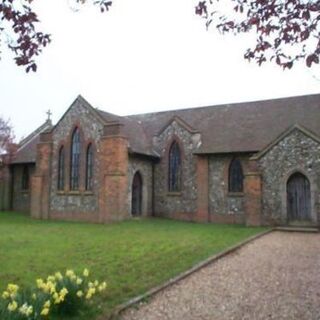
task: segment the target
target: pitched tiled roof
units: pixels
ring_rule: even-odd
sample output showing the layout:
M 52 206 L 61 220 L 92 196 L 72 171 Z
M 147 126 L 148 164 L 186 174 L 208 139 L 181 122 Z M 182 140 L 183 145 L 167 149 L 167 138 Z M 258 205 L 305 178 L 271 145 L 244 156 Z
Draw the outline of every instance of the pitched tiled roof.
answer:
M 297 124 L 320 137 L 320 94 L 313 95 L 231 104 L 151 113 L 126 116 L 120 116 L 103 111 L 94 108 L 80 96 L 78 98 L 98 114 L 105 123 L 120 123 L 122 127 L 122 132 L 128 139 L 130 152 L 158 157 L 157 153 L 152 147 L 152 138 L 159 134 L 174 120 L 192 133 L 196 132 L 201 134 L 202 143 L 196 153 L 220 153 L 243 152 L 255 152 L 263 149 L 290 127 Z M 52 124 L 45 123 L 25 139 L 21 143 L 13 163 L 36 162 L 36 146 L 39 141 L 40 133 L 50 129 Z
M 140 154 L 157 157 L 157 155 L 152 148 L 152 138 L 148 137 L 141 122 L 141 121 L 135 119 L 129 116 L 119 116 L 99 110 L 97 110 L 101 116 L 102 115 L 107 121 L 117 122 L 123 125 L 122 133 L 128 138 L 129 144 L 129 151 Z
M 283 131 L 296 124 L 301 125 L 320 137 L 320 94 L 315 95 L 302 96 L 269 100 L 204 107 L 136 115 L 129 116 L 130 118 L 140 122 L 142 125 L 146 134 L 149 139 L 160 131 L 174 116 L 178 117 L 193 128 L 201 133 L 202 139 L 202 144 L 197 152 L 202 153 L 219 153 L 242 152 L 251 152 L 261 150 L 280 135 Z
M 28 136 L 19 143 L 19 146 L 16 154 L 12 162 L 13 164 L 26 163 L 35 163 L 36 161 L 36 154 L 37 144 L 39 143 L 40 139 L 40 135 L 41 133 L 51 129 L 52 126 L 51 121 L 46 121 L 46 122 L 34 131 Z

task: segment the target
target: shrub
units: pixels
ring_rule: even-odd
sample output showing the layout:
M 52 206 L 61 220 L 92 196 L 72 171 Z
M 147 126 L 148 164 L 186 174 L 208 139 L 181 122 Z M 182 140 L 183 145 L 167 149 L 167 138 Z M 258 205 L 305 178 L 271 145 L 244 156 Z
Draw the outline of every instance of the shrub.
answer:
M 89 281 L 89 272 L 86 268 L 81 276 L 77 275 L 73 270 L 67 270 L 64 275 L 57 271 L 54 275 L 50 275 L 45 279 L 36 279 L 36 288 L 21 290 L 16 284 L 8 284 L 7 288 L 2 294 L 0 301 L 0 320 L 35 320 L 49 318 L 50 314 L 55 314 L 71 316 L 77 314 L 93 296 L 105 290 L 107 286 L 105 282 L 99 283 L 97 280 L 93 281 Z

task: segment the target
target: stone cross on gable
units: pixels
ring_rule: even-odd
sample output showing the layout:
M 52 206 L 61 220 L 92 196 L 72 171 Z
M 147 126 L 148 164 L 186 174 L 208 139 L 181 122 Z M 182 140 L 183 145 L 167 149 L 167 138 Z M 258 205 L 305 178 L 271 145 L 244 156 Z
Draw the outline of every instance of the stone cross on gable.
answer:
M 47 120 L 48 121 L 52 120 L 51 119 L 52 111 L 51 113 L 50 108 L 46 113 L 48 117 Z

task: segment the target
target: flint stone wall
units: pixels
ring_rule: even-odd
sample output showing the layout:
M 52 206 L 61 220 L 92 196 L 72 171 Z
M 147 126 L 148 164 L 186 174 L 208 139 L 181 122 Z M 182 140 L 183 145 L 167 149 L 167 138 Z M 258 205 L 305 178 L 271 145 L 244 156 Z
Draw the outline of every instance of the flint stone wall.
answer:
M 200 143 L 200 135 L 197 133 L 191 133 L 175 121 L 173 121 L 161 134 L 154 138 L 153 143 L 156 150 L 161 157 L 161 159 L 159 163 L 155 165 L 154 189 L 155 195 L 155 214 L 161 216 L 180 219 L 191 220 L 196 211 L 197 205 L 196 165 L 196 156 L 192 155 Z M 170 193 L 168 190 L 168 159 L 169 149 L 174 139 L 178 142 L 180 147 L 182 163 L 181 192 L 175 193 Z
M 81 220 L 81 213 L 91 213 L 97 216 L 98 212 L 98 200 L 99 176 L 100 172 L 99 167 L 99 143 L 103 130 L 103 126 L 93 114 L 84 106 L 78 101 L 66 114 L 54 130 L 53 135 L 53 149 L 51 182 L 50 201 L 50 211 L 56 214 L 63 213 L 67 217 L 69 213 L 80 214 Z M 58 155 L 61 145 L 65 145 L 65 168 L 70 168 L 70 146 L 71 136 L 75 126 L 79 127 L 81 134 L 82 144 L 80 166 L 80 188 L 79 192 L 73 192 L 69 191 L 70 176 L 68 175 L 69 169 L 65 173 L 65 191 L 61 192 L 57 190 L 58 164 Z M 94 151 L 93 187 L 92 192 L 85 192 L 85 173 L 86 149 L 89 143 L 93 143 Z M 93 216 L 84 219 L 95 220 Z
M 228 192 L 228 176 L 229 166 L 233 156 L 227 155 L 215 155 L 209 157 L 209 215 L 215 215 L 215 214 L 227 216 L 237 215 L 236 220 L 241 221 L 244 215 L 244 197 L 242 193 L 237 194 L 233 194 Z M 245 172 L 246 162 L 248 157 L 240 158 L 242 166 L 243 171 Z
M 319 205 L 320 201 L 319 197 L 320 183 L 320 144 L 316 141 L 298 129 L 295 129 L 287 136 L 269 150 L 259 161 L 259 167 L 262 173 L 262 211 L 265 224 L 287 224 L 286 200 L 286 183 L 290 176 L 295 172 L 301 172 L 309 179 L 311 190 L 311 204 L 312 214 L 314 221 L 319 221 Z
M 142 216 L 152 216 L 152 162 L 148 159 L 143 157 L 137 156 L 129 156 L 128 175 L 128 200 L 129 216 L 131 216 L 132 198 L 132 185 L 134 176 L 138 171 L 142 178 Z

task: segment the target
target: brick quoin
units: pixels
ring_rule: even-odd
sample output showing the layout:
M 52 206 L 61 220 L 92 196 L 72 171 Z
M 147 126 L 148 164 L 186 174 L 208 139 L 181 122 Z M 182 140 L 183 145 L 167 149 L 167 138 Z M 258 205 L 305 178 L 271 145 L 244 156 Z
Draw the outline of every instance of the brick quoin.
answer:
M 31 216 L 35 218 L 49 219 L 49 202 L 50 180 L 52 149 L 52 138 L 51 133 L 43 133 L 40 137 L 40 142 L 37 146 L 37 151 L 36 170 L 34 174 L 31 179 Z
M 101 149 L 99 156 L 100 157 L 101 171 L 100 184 L 103 188 L 100 188 L 99 205 L 99 218 L 100 222 L 105 222 L 113 220 L 120 220 L 128 216 L 128 203 L 127 199 L 128 185 L 128 142 L 126 138 L 118 135 L 111 136 L 106 136 L 102 138 L 100 147 Z
M 208 222 L 209 220 L 209 214 L 208 210 L 209 206 L 209 202 L 208 197 L 209 197 L 208 188 L 208 176 L 209 172 L 208 157 L 204 156 L 197 156 L 196 168 L 197 172 L 197 184 L 198 188 L 197 203 L 197 210 L 196 214 L 195 221 L 200 222 Z
M 261 226 L 262 199 L 262 194 L 261 175 L 258 170 L 257 165 L 255 161 L 249 161 L 249 171 L 246 173 L 244 182 L 245 198 L 246 226 Z

